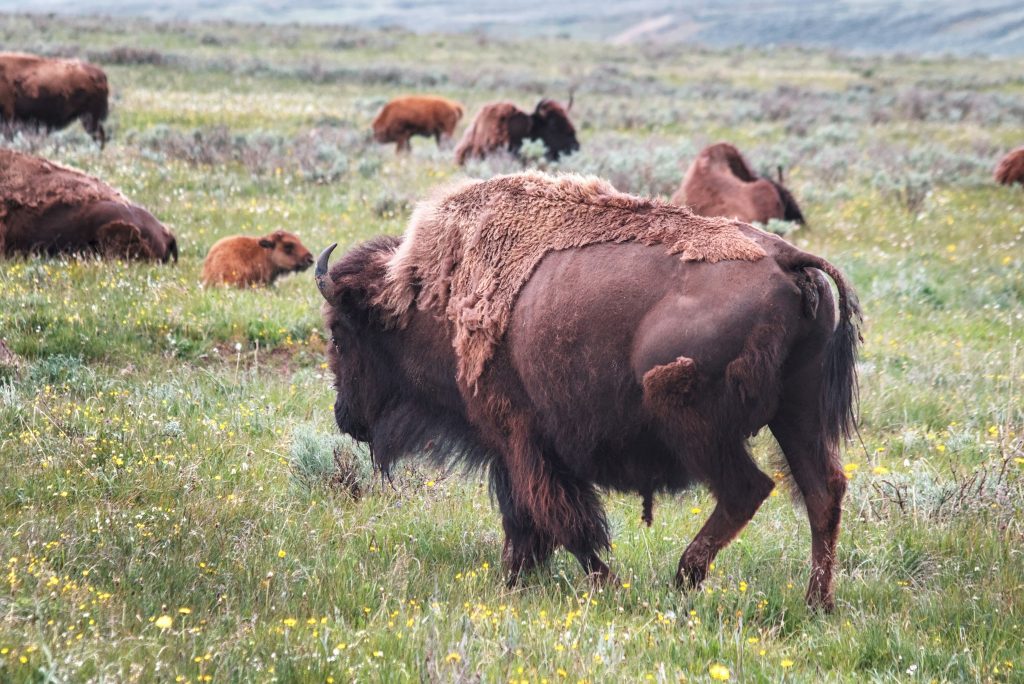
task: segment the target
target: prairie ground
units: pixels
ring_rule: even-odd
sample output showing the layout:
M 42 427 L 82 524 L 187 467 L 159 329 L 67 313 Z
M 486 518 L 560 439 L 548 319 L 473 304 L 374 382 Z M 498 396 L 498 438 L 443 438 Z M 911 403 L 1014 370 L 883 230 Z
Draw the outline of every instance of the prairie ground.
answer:
M 98 174 L 173 228 L 183 251 L 176 267 L 77 259 L 0 261 L 0 336 L 18 358 L 0 369 L 0 681 L 710 681 L 1024 681 L 1024 190 L 994 186 L 990 172 L 1003 152 L 1024 143 L 1024 81 L 1022 60 L 857 58 L 819 51 L 620 47 L 557 39 L 505 42 L 474 35 L 446 36 L 330 28 L 7 16 L 0 20 L 4 48 L 87 57 L 105 66 L 113 89 L 112 141 L 102 153 L 76 126 L 49 138 L 26 132 L 5 143 Z M 596 588 L 564 551 L 513 591 L 502 582 L 500 523 L 481 478 L 407 463 L 391 486 L 372 476 L 365 452 L 336 434 L 318 294 L 309 272 L 284 279 L 270 290 L 210 290 L 198 285 L 202 258 L 220 236 L 285 229 L 297 232 L 314 253 L 335 240 L 345 247 L 379 233 L 400 233 L 415 201 L 440 182 L 521 168 L 506 158 L 456 169 L 450 149 L 419 138 L 406 158 L 371 142 L 367 128 L 380 104 L 400 92 L 433 92 L 462 100 L 471 113 L 482 102 L 507 97 L 530 109 L 541 96 L 564 98 L 572 85 L 582 152 L 550 165 L 528 146 L 530 165 L 602 175 L 625 191 L 667 197 L 700 147 L 720 139 L 733 141 L 765 172 L 781 166 L 810 223 L 786 237 L 842 267 L 859 292 L 866 319 L 860 367 L 862 419 L 858 436 L 843 454 L 850 485 L 839 552 L 835 614 L 809 613 L 802 600 L 810 564 L 806 517 L 780 486 L 739 538 L 719 556 L 705 588 L 686 595 L 671 585 L 679 555 L 714 503 L 701 489 L 657 500 L 653 527 L 642 526 L 638 498 L 611 494 L 606 499 L 615 541 L 609 557 L 622 588 Z M 769 473 L 776 446 L 766 433 L 753 440 L 753 452 Z

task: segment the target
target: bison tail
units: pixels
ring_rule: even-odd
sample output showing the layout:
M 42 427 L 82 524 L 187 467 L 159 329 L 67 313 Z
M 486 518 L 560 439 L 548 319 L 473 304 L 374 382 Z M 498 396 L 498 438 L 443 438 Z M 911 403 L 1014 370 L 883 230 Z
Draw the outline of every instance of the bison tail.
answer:
M 797 250 L 797 256 L 789 265 L 790 269 L 814 268 L 824 272 L 835 283 L 838 293 L 839 321 L 826 346 L 820 400 L 821 432 L 829 448 L 836 448 L 843 439 L 850 439 L 856 429 L 859 399 L 859 390 L 856 369 L 859 342 L 863 341 L 860 330 L 862 316 L 856 294 L 842 273 L 826 260 Z

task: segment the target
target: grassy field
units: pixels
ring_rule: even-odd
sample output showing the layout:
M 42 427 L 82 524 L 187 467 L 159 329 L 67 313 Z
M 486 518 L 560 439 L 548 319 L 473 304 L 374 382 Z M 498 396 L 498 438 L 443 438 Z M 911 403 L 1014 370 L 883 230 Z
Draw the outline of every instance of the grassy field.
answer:
M 0 681 L 516 681 L 983 681 L 1024 680 L 1024 191 L 993 186 L 990 171 L 1004 151 L 1024 143 L 1024 62 L 969 59 L 850 58 L 824 52 L 612 47 L 553 39 L 511 43 L 482 38 L 348 30 L 3 16 L 0 43 L 6 48 L 85 56 L 104 64 L 113 87 L 112 142 L 102 154 L 77 127 L 48 138 L 27 134 L 7 143 L 99 174 L 174 229 L 183 251 L 178 266 L 39 259 L 0 261 L 0 335 L 20 359 L 0 372 Z M 197 281 L 205 251 L 221 236 L 285 228 L 299 233 L 311 250 L 401 230 L 414 202 L 439 181 L 520 168 L 508 159 L 455 168 L 449 150 L 419 139 L 406 159 L 369 141 L 368 125 L 379 105 L 397 93 L 430 90 L 476 105 L 500 97 L 531 107 L 542 94 L 562 98 L 574 84 L 582 151 L 552 168 L 600 174 L 628 192 L 668 196 L 697 150 L 719 139 L 733 140 L 762 169 L 782 164 L 810 223 L 788 237 L 842 267 L 858 289 L 866 315 L 860 437 L 844 454 L 850 483 L 839 555 L 835 615 L 811 614 L 802 601 L 809 568 L 809 533 L 803 512 L 783 494 L 771 497 L 739 539 L 721 554 L 703 590 L 683 595 L 670 584 L 679 556 L 714 503 L 700 490 L 658 500 L 653 528 L 642 527 L 637 497 L 607 496 L 620 589 L 594 588 L 564 551 L 516 590 L 506 590 L 500 573 L 501 527 L 482 480 L 409 464 L 390 486 L 371 476 L 366 455 L 336 435 L 319 308 L 321 299 L 308 272 L 257 291 L 204 290 Z M 360 496 L 334 481 L 334 448 L 358 468 Z M 764 434 L 753 441 L 758 458 L 769 471 L 774 443 Z

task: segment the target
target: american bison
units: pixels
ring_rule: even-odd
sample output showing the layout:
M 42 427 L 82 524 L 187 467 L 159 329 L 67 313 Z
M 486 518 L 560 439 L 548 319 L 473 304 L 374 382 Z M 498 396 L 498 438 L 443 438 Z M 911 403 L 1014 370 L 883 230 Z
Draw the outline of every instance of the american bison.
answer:
M 997 182 L 1004 185 L 1010 185 L 1017 183 L 1024 185 L 1024 147 L 1020 147 L 1007 154 L 999 163 L 994 173 L 994 177 Z
M 571 98 L 568 106 L 563 108 L 559 103 L 548 99 L 540 100 L 532 114 L 528 114 L 509 101 L 485 104 L 478 112 L 463 135 L 455 151 L 456 162 L 462 166 L 469 158 L 483 158 L 492 152 L 503 150 L 517 155 L 525 139 L 540 140 L 545 144 L 547 160 L 557 160 L 561 154 L 572 153 L 580 148 L 575 131 L 568 114 L 573 102 Z
M 204 262 L 201 281 L 207 285 L 231 285 L 236 287 L 269 286 L 282 274 L 307 270 L 313 263 L 313 256 L 296 235 L 282 230 L 277 230 L 264 237 L 232 236 L 221 239 L 212 246 Z
M 329 269 L 330 246 L 319 258 L 315 272 L 332 346 L 327 351 L 336 386 L 334 413 L 340 430 L 370 445 L 376 467 L 386 474 L 401 456 L 419 454 L 487 469 L 505 531 L 503 559 L 510 583 L 564 545 L 590 574 L 611 577 L 598 552 L 609 547 L 609 534 L 597 487 L 640 494 L 645 520 L 650 520 L 653 495 L 704 482 L 718 500 L 714 512 L 680 559 L 676 581 L 689 588 L 701 583 L 717 553 L 744 527 L 776 484 L 752 460 L 745 441 L 767 424 L 778 441 L 807 509 L 812 538 L 812 572 L 806 600 L 812 605 L 833 608 L 832 574 L 845 484 L 838 448 L 854 425 L 859 311 L 853 291 L 836 267 L 754 227 L 721 218 L 704 218 L 665 202 L 624 195 L 597 178 L 517 174 L 464 183 L 418 206 L 403 238 L 381 236 L 355 248 Z M 838 288 L 838 317 L 825 273 Z
M 747 222 L 767 223 L 770 219 L 779 219 L 804 224 L 804 217 L 791 193 L 782 185 L 781 170 L 779 181 L 758 177 L 736 147 L 727 143 L 717 143 L 703 149 L 686 172 L 683 182 L 671 199 L 672 204 L 688 207 L 697 214 L 704 216 L 723 216 Z
M 460 103 L 445 98 L 433 96 L 407 96 L 394 99 L 385 105 L 378 114 L 372 124 L 374 139 L 380 143 L 396 143 L 396 151 L 401 152 L 410 150 L 410 138 L 415 135 L 435 138 L 439 147 L 443 139 L 451 138 L 457 124 L 463 115 L 464 109 Z
M 8 128 L 15 123 L 23 123 L 51 130 L 64 128 L 77 119 L 81 119 L 84 129 L 102 146 L 107 141 L 107 134 L 102 124 L 107 117 L 109 89 L 105 73 L 99 67 L 77 60 L 46 58 L 20 53 L 0 53 L 0 119 Z
M 167 262 L 171 257 L 177 262 L 178 250 L 175 236 L 145 209 L 131 203 L 120 193 L 96 178 L 41 158 L 0 148 L 0 254 L 23 254 L 94 253 L 113 258 L 157 260 Z

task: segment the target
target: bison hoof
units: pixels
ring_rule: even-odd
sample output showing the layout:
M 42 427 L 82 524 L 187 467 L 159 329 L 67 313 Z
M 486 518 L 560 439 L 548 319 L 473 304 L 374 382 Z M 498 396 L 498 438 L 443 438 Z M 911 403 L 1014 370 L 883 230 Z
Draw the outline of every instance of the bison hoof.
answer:
M 699 587 L 706 577 L 707 573 L 707 567 L 703 565 L 690 566 L 681 564 L 675 578 L 676 587 L 684 591 L 690 591 Z
M 826 614 L 834 613 L 835 609 L 835 604 L 834 597 L 829 593 L 822 592 L 816 587 L 812 586 L 808 590 L 805 598 L 808 608 L 813 611 L 819 611 Z

